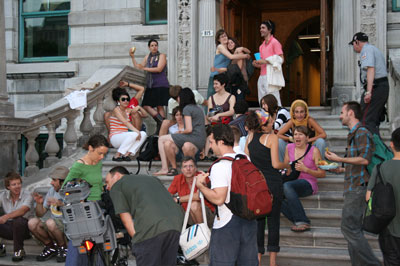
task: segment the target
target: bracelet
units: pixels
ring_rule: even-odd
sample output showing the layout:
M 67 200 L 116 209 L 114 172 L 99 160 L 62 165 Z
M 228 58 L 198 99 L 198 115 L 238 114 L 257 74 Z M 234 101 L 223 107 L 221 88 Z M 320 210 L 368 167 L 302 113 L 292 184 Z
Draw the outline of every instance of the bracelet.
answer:
M 130 83 L 128 81 L 128 87 L 130 87 Z
M 368 95 L 372 93 L 370 91 L 366 91 L 365 94 L 366 95 Z

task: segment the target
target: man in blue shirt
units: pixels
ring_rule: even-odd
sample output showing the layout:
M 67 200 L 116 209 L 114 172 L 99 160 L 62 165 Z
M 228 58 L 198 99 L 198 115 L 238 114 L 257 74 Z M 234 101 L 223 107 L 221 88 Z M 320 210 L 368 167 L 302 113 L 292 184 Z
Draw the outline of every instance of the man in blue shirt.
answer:
M 360 80 L 364 88 L 361 98 L 361 102 L 360 102 L 363 114 L 361 121 L 363 125 L 367 126 L 372 133 L 379 134 L 379 126 L 381 121 L 383 121 L 386 112 L 385 107 L 389 93 L 389 85 L 387 77 L 386 61 L 384 56 L 380 50 L 374 46 L 368 43 L 368 37 L 365 33 L 359 32 L 354 35 L 352 41 L 348 44 L 353 46 L 353 48 L 356 53 L 360 53 L 359 68 L 360 66 Z

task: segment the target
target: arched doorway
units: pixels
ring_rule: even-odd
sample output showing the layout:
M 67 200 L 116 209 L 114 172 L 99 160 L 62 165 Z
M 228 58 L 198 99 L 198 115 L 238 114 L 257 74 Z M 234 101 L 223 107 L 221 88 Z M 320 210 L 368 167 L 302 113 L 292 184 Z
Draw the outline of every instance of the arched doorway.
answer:
M 281 91 L 281 99 L 284 106 L 289 106 L 292 101 L 299 98 L 304 99 L 312 106 L 326 105 L 330 103 L 326 100 L 329 93 L 329 89 L 332 85 L 332 53 L 329 48 L 329 39 L 331 35 L 331 1 L 325 0 L 282 0 L 278 1 L 266 0 L 223 0 L 221 4 L 220 14 L 221 24 L 231 36 L 236 38 L 253 53 L 258 52 L 258 47 L 262 42 L 259 32 L 259 26 L 261 21 L 269 19 L 275 22 L 276 26 L 275 37 L 281 42 L 284 52 L 285 62 L 283 67 L 286 85 Z M 251 93 L 246 99 L 257 106 L 257 81 L 259 73 L 255 72 L 249 83 Z

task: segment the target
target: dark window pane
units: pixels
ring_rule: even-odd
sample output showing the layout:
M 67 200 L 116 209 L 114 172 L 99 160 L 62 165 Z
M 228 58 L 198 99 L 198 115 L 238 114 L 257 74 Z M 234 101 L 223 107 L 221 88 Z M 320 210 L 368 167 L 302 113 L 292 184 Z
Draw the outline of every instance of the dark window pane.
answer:
M 24 19 L 24 28 L 25 32 L 24 41 L 24 58 L 57 56 L 67 56 L 68 44 L 68 16 L 56 16 L 54 17 L 32 18 Z
M 148 0 L 149 2 L 149 16 L 148 20 L 150 21 L 161 20 L 167 20 L 167 0 Z
M 49 0 L 49 11 L 57 11 L 66 10 L 70 10 L 70 1 L 64 0 Z
M 66 10 L 70 10 L 70 1 L 68 0 L 23 0 L 23 11 L 24 13 L 29 12 L 36 12 L 53 11 Z

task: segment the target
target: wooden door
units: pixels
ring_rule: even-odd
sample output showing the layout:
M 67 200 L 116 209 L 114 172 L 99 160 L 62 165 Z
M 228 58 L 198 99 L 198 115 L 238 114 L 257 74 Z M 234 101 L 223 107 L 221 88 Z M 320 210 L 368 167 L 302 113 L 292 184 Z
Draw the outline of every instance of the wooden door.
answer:
M 259 10 L 249 7 L 247 1 L 231 0 L 224 0 L 222 9 L 224 10 L 222 14 L 223 18 L 221 20 L 223 27 L 227 32 L 229 36 L 236 38 L 242 46 L 248 48 L 252 54 L 257 53 L 261 42 L 259 30 L 259 26 L 261 22 L 261 10 Z M 259 74 L 259 69 L 255 69 L 253 74 L 249 81 L 250 94 L 246 98 L 247 101 L 254 104 L 258 104 L 257 87 L 257 82 Z

